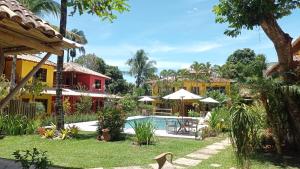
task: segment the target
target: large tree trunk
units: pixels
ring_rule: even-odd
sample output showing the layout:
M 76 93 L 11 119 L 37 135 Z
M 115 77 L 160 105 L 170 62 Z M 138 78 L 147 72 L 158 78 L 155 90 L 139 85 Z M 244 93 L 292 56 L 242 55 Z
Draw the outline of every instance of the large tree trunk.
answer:
M 64 57 L 64 55 L 60 56 L 58 56 L 57 61 L 56 83 L 56 103 L 55 105 L 56 115 L 57 129 L 60 130 L 64 128 L 64 113 L 63 106 L 62 87 L 62 80 L 63 80 L 62 76 Z M 61 33 L 64 38 L 66 34 L 67 15 L 67 0 L 61 0 L 61 9 L 60 28 L 60 33 Z
M 4 72 L 5 62 L 5 58 L 4 53 L 2 48 L 0 46 L 0 77 Z
M 298 79 L 290 72 L 294 70 L 293 63 L 292 42 L 292 38 L 286 33 L 284 32 L 278 24 L 275 18 L 271 15 L 264 17 L 266 18 L 262 20 L 260 24 L 262 28 L 269 38 L 270 38 L 274 45 L 278 56 L 279 66 L 279 72 L 283 78 L 286 84 L 291 84 L 295 83 L 295 79 Z M 287 101 L 288 109 L 287 111 L 293 120 L 294 131 L 295 137 L 300 139 L 300 111 L 298 107 L 297 109 L 297 103 L 299 103 L 299 101 L 287 94 L 285 96 L 285 100 Z M 297 146 L 299 150 L 300 148 L 300 143 L 299 139 L 297 139 Z
M 293 63 L 292 44 L 292 38 L 288 35 L 290 34 L 285 33 L 278 24 L 275 18 L 271 15 L 263 19 L 260 24 L 262 28 L 267 35 L 273 43 L 275 47 L 278 56 L 279 68 L 279 72 L 283 75 L 286 82 L 290 82 L 292 79 L 290 76 L 292 75 L 288 73 L 292 67 Z

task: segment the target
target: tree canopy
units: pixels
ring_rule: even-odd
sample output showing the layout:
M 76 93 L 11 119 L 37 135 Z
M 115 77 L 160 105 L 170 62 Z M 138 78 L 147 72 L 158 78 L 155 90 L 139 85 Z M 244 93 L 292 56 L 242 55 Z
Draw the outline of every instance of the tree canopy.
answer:
M 239 82 L 245 82 L 250 79 L 248 78 L 259 77 L 263 77 L 263 72 L 266 68 L 266 62 L 265 64 L 266 59 L 264 55 L 260 54 L 256 55 L 254 51 L 248 48 L 244 48 L 246 49 L 239 49 L 229 56 L 226 63 L 221 67 L 221 75 L 224 77 L 237 80 Z
M 240 34 L 242 29 L 247 29 L 252 30 L 255 26 L 260 26 L 263 21 L 272 18 L 276 20 L 281 18 L 290 14 L 293 9 L 300 7 L 300 0 L 251 0 L 247 1 L 235 0 L 220 0 L 218 5 L 214 6 L 214 11 L 216 15 L 216 22 L 221 23 L 229 23 L 228 29 L 224 33 L 230 36 L 236 36 Z

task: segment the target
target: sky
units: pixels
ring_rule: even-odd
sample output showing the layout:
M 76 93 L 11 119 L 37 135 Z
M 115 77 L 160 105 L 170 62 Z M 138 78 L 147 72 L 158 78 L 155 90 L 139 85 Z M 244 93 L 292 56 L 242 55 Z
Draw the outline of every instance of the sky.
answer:
M 129 0 L 130 11 L 122 14 L 118 14 L 118 18 L 112 24 L 108 21 L 103 21 L 96 16 L 85 14 L 80 16 L 78 15 L 68 17 L 68 30 L 76 28 L 85 32 L 89 43 L 85 46 L 87 53 L 94 53 L 103 59 L 108 64 L 118 66 L 122 71 L 126 71 L 130 68 L 125 64 L 127 60 L 133 56 L 137 50 L 144 49 L 151 60 L 155 60 L 158 71 L 165 69 L 174 69 L 187 68 L 195 61 L 221 65 L 225 63 L 228 56 L 236 50 L 244 48 L 250 48 L 259 54 L 265 54 L 267 58 L 267 62 L 272 62 L 277 61 L 277 56 L 275 50 L 271 41 L 267 38 L 262 29 L 258 27 L 251 31 L 243 30 L 242 34 L 236 38 L 232 38 L 224 35 L 224 31 L 227 25 L 223 24 L 215 23 L 215 16 L 212 10 L 213 6 L 218 3 L 218 0 Z M 300 36 L 300 20 L 300 10 L 295 10 L 292 15 L 283 18 L 278 22 L 285 32 L 289 33 L 291 37 L 296 38 Z M 58 25 L 58 19 L 50 17 L 45 18 L 50 22 Z M 124 75 L 128 81 L 133 82 L 134 78 Z

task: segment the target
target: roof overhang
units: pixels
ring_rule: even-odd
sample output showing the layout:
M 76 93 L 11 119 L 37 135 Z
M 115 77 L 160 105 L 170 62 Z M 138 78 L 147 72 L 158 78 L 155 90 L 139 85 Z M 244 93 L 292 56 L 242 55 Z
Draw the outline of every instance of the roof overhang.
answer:
M 50 53 L 58 55 L 62 55 L 64 49 L 81 47 L 76 43 L 66 39 L 46 22 L 36 16 L 30 11 L 25 8 L 15 0 L 0 0 L 0 47 L 5 55 L 12 54 L 34 54 L 43 52 Z

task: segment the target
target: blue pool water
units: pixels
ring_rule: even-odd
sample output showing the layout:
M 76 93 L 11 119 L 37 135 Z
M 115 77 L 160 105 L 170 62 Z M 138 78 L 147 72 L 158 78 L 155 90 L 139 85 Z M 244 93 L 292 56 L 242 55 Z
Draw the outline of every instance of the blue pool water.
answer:
M 176 118 L 172 118 L 156 117 L 145 117 L 136 119 L 128 120 L 127 120 L 125 124 L 125 129 L 133 128 L 131 127 L 134 125 L 134 121 L 140 122 L 144 121 L 148 121 L 152 122 L 156 129 L 157 130 L 165 130 L 166 128 L 166 120 L 170 121 L 174 122 L 173 121 L 177 123 L 177 119 Z

